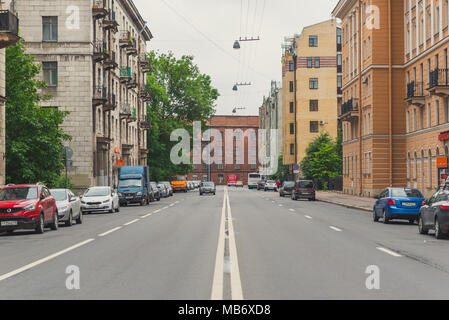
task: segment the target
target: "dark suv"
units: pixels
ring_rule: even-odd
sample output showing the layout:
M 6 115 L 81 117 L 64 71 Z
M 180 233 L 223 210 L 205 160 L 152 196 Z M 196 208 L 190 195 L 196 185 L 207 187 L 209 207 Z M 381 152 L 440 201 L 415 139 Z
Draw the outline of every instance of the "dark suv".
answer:
M 313 181 L 309 180 L 299 180 L 295 182 L 295 187 L 292 192 L 292 200 L 304 199 L 308 199 L 310 201 L 315 201 L 316 199 L 316 189 Z
M 41 184 L 34 185 L 10 185 L 4 188 L 0 192 L 0 232 L 6 231 L 11 234 L 14 230 L 21 229 L 33 229 L 40 234 L 44 232 L 44 228 L 48 226 L 53 230 L 58 230 L 58 213 L 55 199 L 51 194 L 48 188 Z

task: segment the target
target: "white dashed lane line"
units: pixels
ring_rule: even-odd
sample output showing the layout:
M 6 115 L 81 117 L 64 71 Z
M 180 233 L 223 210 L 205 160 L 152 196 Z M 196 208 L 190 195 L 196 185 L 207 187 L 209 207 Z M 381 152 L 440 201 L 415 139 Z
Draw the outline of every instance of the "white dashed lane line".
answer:
M 312 217 L 307 215 L 303 216 L 308 219 L 312 219 Z
M 337 232 L 342 232 L 342 230 L 336 227 L 332 226 L 329 227 L 329 228 Z
M 388 254 L 394 257 L 401 257 L 403 256 L 395 252 L 385 248 L 381 247 L 377 247 L 376 249 L 378 249 L 378 250 Z
M 120 230 L 123 227 L 117 227 L 115 228 L 114 228 L 110 230 L 98 235 L 99 237 L 103 237 L 116 231 Z
M 128 226 L 139 221 L 139 219 L 134 219 L 136 220 L 133 220 L 129 222 L 124 224 L 124 226 Z

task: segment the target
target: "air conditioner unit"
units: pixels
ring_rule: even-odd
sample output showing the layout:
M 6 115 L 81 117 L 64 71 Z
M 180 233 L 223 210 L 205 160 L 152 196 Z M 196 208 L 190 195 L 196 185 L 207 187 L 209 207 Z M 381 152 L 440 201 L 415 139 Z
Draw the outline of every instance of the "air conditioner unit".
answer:
M 326 123 L 326 121 L 320 121 L 320 125 L 325 125 Z

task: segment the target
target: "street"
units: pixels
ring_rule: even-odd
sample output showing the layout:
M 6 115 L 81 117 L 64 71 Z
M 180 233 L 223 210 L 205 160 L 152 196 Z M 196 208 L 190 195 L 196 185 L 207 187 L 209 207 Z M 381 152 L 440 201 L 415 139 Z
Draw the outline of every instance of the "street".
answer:
M 145 207 L 134 206 L 122 207 L 119 213 L 85 215 L 84 224 L 36 235 L 32 232 L 17 231 L 12 235 L 0 234 L 0 299 L 202 299 L 275 299 L 449 299 L 449 272 L 448 241 L 436 241 L 433 235 L 423 236 L 418 233 L 418 227 L 404 222 L 393 222 L 388 225 L 373 222 L 369 213 L 322 202 L 293 201 L 289 198 L 280 198 L 278 193 L 218 187 L 216 196 L 199 196 L 198 192 L 180 193 Z M 69 290 L 66 285 L 68 265 L 79 267 L 80 290 Z M 366 273 L 368 266 L 378 266 L 380 289 L 368 289 L 366 283 L 370 274 Z

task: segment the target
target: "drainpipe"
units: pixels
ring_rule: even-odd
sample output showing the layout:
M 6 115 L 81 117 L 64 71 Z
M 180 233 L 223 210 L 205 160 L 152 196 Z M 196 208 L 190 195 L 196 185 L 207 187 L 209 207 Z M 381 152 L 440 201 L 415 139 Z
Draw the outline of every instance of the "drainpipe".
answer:
M 392 13 L 391 6 L 391 0 L 388 0 L 388 30 L 389 34 L 388 35 L 389 61 L 389 78 L 388 83 L 389 111 L 388 109 L 389 115 L 389 179 L 390 187 L 394 186 L 393 185 L 393 157 L 392 153 L 393 149 L 392 125 L 392 106 L 393 102 L 392 95 L 392 50 L 391 46 L 392 42 L 392 28 L 391 24 L 392 20 L 391 17 Z
M 357 23 L 358 33 L 358 45 L 357 49 L 358 61 L 358 78 L 359 76 L 358 84 L 359 82 L 358 107 L 359 116 L 358 120 L 358 127 L 359 149 L 359 196 L 363 195 L 363 159 L 362 154 L 363 156 L 362 125 L 362 68 L 361 51 L 362 47 L 361 42 L 361 34 L 363 25 L 362 20 L 363 15 L 362 12 L 362 4 L 360 0 L 358 2 L 358 7 L 359 15 Z

